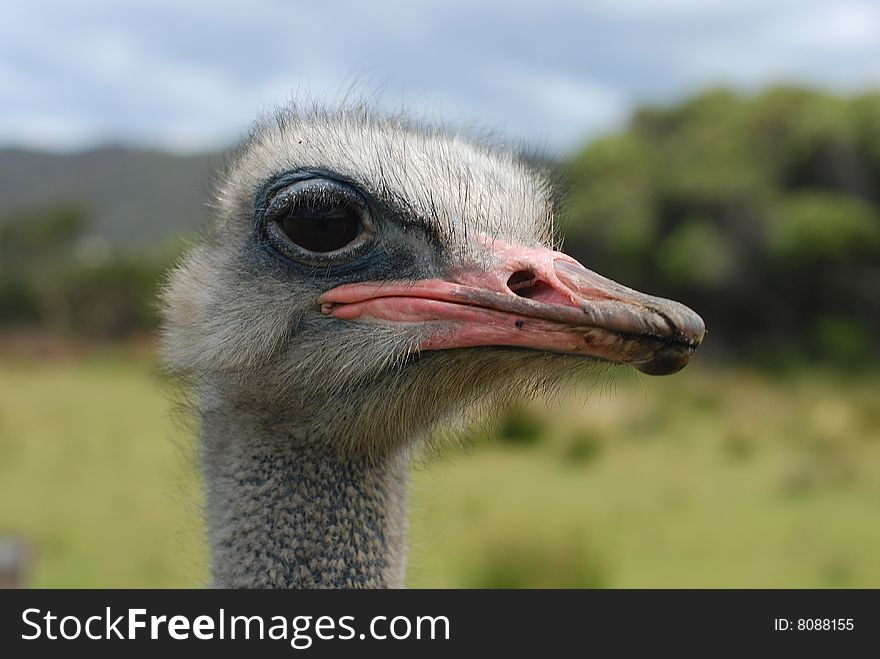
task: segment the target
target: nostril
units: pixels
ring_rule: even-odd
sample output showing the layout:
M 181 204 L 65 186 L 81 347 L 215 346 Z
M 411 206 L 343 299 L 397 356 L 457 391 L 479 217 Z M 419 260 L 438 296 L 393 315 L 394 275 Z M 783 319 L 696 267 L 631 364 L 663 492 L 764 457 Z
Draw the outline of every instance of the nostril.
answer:
M 535 274 L 530 271 L 522 270 L 513 273 L 507 281 L 507 287 L 518 296 L 531 299 L 542 300 L 553 296 L 553 288 L 548 284 L 539 280 Z
M 515 293 L 519 290 L 532 286 L 536 282 L 536 277 L 531 271 L 523 270 L 512 273 L 507 282 L 507 286 Z

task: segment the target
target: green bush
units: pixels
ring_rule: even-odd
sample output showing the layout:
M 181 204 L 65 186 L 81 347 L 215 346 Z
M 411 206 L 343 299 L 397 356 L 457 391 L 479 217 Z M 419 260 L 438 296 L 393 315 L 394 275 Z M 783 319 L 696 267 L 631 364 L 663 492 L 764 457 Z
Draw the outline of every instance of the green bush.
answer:
M 52 333 L 99 339 L 117 339 L 155 328 L 157 321 L 155 305 L 158 282 L 176 254 L 171 249 L 140 253 L 116 251 L 99 237 L 90 234 L 87 211 L 74 207 L 60 206 L 17 215 L 0 221 L 0 328 L 35 326 Z
M 624 132 L 602 138 L 577 155 L 567 166 L 564 175 L 573 194 L 563 222 L 567 250 L 589 267 L 636 288 L 681 300 L 698 310 L 711 330 L 706 347 L 738 358 L 757 356 L 788 360 L 793 356 L 851 363 L 855 337 L 880 333 L 880 93 L 844 99 L 811 90 L 781 87 L 750 97 L 723 90 L 711 91 L 671 107 L 639 109 Z M 817 330 L 817 318 L 844 318 L 848 331 Z M 880 343 L 859 341 L 862 363 L 880 357 Z
M 544 424 L 543 417 L 527 407 L 517 406 L 505 411 L 500 421 L 497 432 L 497 436 L 502 443 L 527 445 L 536 443 L 540 440 L 544 432 Z
M 784 266 L 813 265 L 824 263 L 843 264 L 868 258 L 880 248 L 880 217 L 875 207 L 863 200 L 836 193 L 805 191 L 784 196 L 772 212 L 772 222 L 769 228 L 768 245 L 771 258 Z
M 4 274 L 0 280 L 0 319 L 7 325 L 16 325 L 33 323 L 39 319 L 39 304 L 37 296 L 25 279 L 9 274 Z

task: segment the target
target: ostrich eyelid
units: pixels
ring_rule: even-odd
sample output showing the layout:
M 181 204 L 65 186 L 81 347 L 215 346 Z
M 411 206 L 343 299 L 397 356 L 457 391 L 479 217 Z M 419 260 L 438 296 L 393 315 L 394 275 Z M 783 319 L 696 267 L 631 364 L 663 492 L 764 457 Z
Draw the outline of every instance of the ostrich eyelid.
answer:
M 286 258 L 311 265 L 328 267 L 357 260 L 367 252 L 375 240 L 377 231 L 368 202 L 355 186 L 332 179 L 311 176 L 277 188 L 260 217 L 261 233 L 267 237 L 271 248 Z M 358 225 L 356 236 L 336 249 L 324 251 L 312 250 L 296 241 L 284 228 L 283 223 L 296 208 L 297 203 L 309 203 L 308 195 L 316 195 L 318 203 L 325 203 L 330 199 L 348 208 L 357 214 Z

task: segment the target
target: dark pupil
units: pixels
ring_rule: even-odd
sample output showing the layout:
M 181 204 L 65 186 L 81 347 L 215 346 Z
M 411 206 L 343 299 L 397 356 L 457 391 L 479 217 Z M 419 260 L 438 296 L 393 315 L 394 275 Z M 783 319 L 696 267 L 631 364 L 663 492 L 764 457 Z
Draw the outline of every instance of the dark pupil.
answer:
M 356 210 L 343 204 L 334 204 L 324 207 L 304 207 L 292 209 L 290 213 L 280 220 L 281 227 L 287 236 L 296 244 L 311 252 L 329 252 L 341 249 L 356 239 L 361 229 L 360 216 Z

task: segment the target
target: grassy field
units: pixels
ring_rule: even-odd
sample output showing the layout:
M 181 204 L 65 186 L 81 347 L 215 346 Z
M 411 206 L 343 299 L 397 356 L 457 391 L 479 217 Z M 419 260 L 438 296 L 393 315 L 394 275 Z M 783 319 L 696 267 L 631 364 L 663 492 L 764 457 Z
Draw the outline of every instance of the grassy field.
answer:
M 857 376 L 814 371 L 768 377 L 743 370 L 703 371 L 692 367 L 674 378 L 646 378 L 623 372 L 611 392 L 593 393 L 587 402 L 564 403 L 547 413 L 536 407 L 509 413 L 489 437 L 475 437 L 466 451 L 448 449 L 413 473 L 410 585 L 414 586 L 511 587 L 554 586 L 619 587 L 811 587 L 880 585 L 880 375 Z M 24 538 L 34 552 L 30 584 L 36 586 L 202 586 L 207 580 L 197 472 L 191 435 L 175 420 L 169 395 L 150 360 L 115 354 L 61 361 L 0 360 L 0 534 Z

